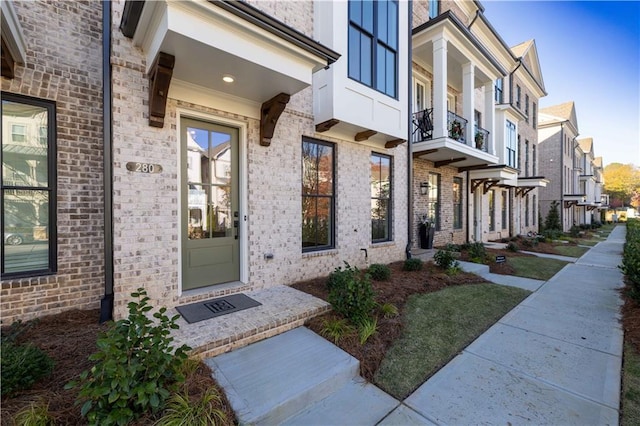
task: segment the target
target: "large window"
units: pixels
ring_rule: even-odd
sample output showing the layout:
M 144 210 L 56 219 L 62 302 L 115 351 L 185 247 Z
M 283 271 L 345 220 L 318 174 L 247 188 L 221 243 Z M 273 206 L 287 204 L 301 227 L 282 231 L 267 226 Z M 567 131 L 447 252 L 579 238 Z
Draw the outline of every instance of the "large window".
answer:
M 524 151 L 525 161 L 525 169 L 524 167 L 525 176 L 529 176 L 529 164 L 530 166 L 529 159 L 529 141 L 527 140 L 525 140 L 525 147 Z
M 525 119 L 528 124 L 529 120 L 529 96 L 527 93 L 525 96 L 525 112 L 524 110 L 525 115 Z
M 398 66 L 398 2 L 394 0 L 366 1 L 361 0 L 349 0 L 349 32 L 348 36 L 349 50 L 348 73 L 349 77 L 390 96 L 395 98 L 397 94 Z
M 453 229 L 462 229 L 463 203 L 462 194 L 464 193 L 462 188 L 463 182 L 462 178 L 454 177 L 453 180 Z
M 503 79 L 501 78 L 497 80 L 496 80 L 495 84 L 494 93 L 494 99 L 497 104 L 501 104 L 503 100 Z
M 537 199 L 536 195 L 533 195 L 532 210 L 532 222 L 534 226 L 536 225 L 537 221 L 537 214 L 538 216 L 537 209 Z
M 380 154 L 373 153 L 371 156 L 370 168 L 371 166 L 371 233 L 373 242 L 391 241 L 391 211 L 392 175 L 392 163 L 390 157 Z
M 506 155 L 507 165 L 511 167 L 516 168 L 517 167 L 516 162 L 517 155 L 516 140 L 516 125 L 508 120 L 506 122 Z
M 537 175 L 537 149 L 536 145 L 532 145 L 532 175 L 535 176 Z
M 521 87 L 518 85 L 516 85 L 516 106 L 519 110 L 521 107 Z
M 528 193 L 525 198 L 525 226 L 528 227 L 530 222 L 529 217 L 530 219 L 530 201 Z
M 537 106 L 535 102 L 533 102 L 532 105 L 532 126 L 535 130 L 537 127 Z
M 440 175 L 435 173 L 430 173 L 429 176 L 428 199 L 427 200 L 427 211 L 428 219 L 430 222 L 435 224 L 435 229 L 440 231 Z
M 2 254 L 2 276 L 28 276 L 50 274 L 56 272 L 56 166 L 55 103 L 28 97 L 2 93 L 2 180 L 1 184 L 2 200 L 1 222 L 3 235 Z
M 335 208 L 334 191 L 335 174 L 334 145 L 320 141 L 304 138 L 302 145 L 302 245 L 303 251 L 308 251 L 334 248 L 334 212 Z
M 489 231 L 495 231 L 495 190 L 490 190 L 489 193 Z
M 502 191 L 501 210 L 501 225 L 503 230 L 507 230 L 507 209 L 508 195 L 507 191 Z

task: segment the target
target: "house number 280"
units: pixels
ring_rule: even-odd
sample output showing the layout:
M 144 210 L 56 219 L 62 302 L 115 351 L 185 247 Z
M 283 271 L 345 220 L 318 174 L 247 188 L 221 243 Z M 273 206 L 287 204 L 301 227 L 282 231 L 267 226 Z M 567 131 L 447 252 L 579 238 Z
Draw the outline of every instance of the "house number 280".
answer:
M 160 173 L 162 170 L 162 166 L 158 164 L 147 163 L 135 162 L 129 162 L 125 165 L 128 171 L 144 173 Z

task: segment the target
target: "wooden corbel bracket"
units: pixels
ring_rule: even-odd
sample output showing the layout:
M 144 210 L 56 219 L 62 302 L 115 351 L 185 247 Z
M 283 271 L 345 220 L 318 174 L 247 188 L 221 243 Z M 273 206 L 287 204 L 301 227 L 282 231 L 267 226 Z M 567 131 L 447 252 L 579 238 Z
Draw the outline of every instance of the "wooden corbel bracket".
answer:
M 260 136 L 260 145 L 265 146 L 270 146 L 278 119 L 284 110 L 291 97 L 285 93 L 280 93 L 271 99 L 263 103 L 261 109 Z
M 175 56 L 163 52 L 159 52 L 151 68 L 149 75 L 149 126 L 162 128 L 164 124 L 164 119 L 165 115 L 168 92 L 175 62 Z

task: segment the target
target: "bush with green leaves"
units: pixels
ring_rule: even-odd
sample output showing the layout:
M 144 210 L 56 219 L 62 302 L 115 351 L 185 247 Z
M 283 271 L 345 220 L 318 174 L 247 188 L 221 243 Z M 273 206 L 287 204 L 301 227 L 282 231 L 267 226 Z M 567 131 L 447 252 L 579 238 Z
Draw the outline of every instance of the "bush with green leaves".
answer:
M 369 275 L 361 273 L 357 267 L 352 267 L 345 261 L 345 270 L 339 267 L 330 275 L 330 279 L 328 301 L 337 312 L 343 315 L 355 324 L 359 324 L 371 317 L 372 312 L 376 305 L 375 296 Z
M 369 338 L 377 332 L 377 318 L 368 318 L 360 323 L 358 329 L 358 333 L 360 344 L 364 345 Z
M 524 248 L 525 247 L 529 248 L 536 247 L 538 244 L 538 239 L 536 238 L 524 238 L 520 241 Z
M 149 298 L 143 287 L 130 295 L 136 300 L 128 303 L 129 317 L 112 323 L 107 331 L 101 334 L 97 341 L 98 351 L 88 358 L 96 363 L 91 369 L 82 373 L 78 382 L 68 383 L 67 388 L 80 386 L 77 403 L 82 404 L 81 415 L 87 418 L 88 424 L 113 425 L 124 425 L 145 413 L 160 411 L 171 394 L 184 379 L 180 367 L 187 358 L 187 353 L 190 349 L 186 344 L 174 349 L 172 342 L 171 331 L 179 328 L 176 322 L 180 315 L 169 318 L 164 307 L 153 313 L 153 320 L 147 316 L 153 308 L 149 304 Z
M 418 271 L 422 270 L 423 266 L 423 262 L 421 259 L 417 258 L 411 258 L 405 260 L 403 266 L 403 270 L 408 271 Z
M 399 313 L 397 306 L 392 303 L 388 302 L 385 303 L 379 306 L 379 309 L 382 314 L 385 318 L 391 318 L 397 316 Z
M 636 301 L 640 302 L 640 220 L 636 219 L 629 219 L 626 226 L 627 230 L 626 235 L 626 239 L 623 250 L 623 259 L 620 268 L 627 278 L 630 288 L 629 293 Z
M 331 318 L 322 321 L 322 328 L 320 332 L 322 336 L 332 340 L 336 345 L 343 338 L 353 333 L 354 331 L 353 327 L 351 326 L 345 318 Z
M 560 230 L 552 229 L 545 229 L 544 233 L 543 234 L 546 238 L 546 239 L 551 241 L 559 239 L 562 235 L 562 233 Z
M 378 281 L 388 281 L 391 275 L 391 269 L 386 265 L 382 264 L 373 264 L 368 268 L 368 272 L 372 279 Z
M 512 252 L 518 252 L 519 250 L 519 246 L 514 242 L 509 242 L 506 247 L 506 249 Z
M 570 228 L 569 232 L 570 236 L 574 238 L 576 238 L 580 236 L 581 227 L 574 225 Z
M 456 258 L 453 252 L 446 250 L 438 250 L 434 256 L 434 261 L 441 269 L 448 270 L 455 266 L 456 266 L 457 262 Z
M 1 392 L 2 396 L 11 395 L 21 390 L 29 389 L 40 379 L 50 374 L 53 370 L 54 366 L 54 362 L 43 350 L 32 344 L 17 344 L 9 338 L 3 338 L 0 356 L 1 388 Z
M 483 263 L 486 258 L 486 248 L 482 242 L 473 242 L 475 243 L 470 243 L 468 249 L 469 257 L 475 262 Z
M 544 223 L 544 228 L 547 232 L 549 230 L 553 230 L 562 231 L 562 226 L 560 221 L 559 206 L 558 201 L 553 200 L 550 205 L 550 208 Z

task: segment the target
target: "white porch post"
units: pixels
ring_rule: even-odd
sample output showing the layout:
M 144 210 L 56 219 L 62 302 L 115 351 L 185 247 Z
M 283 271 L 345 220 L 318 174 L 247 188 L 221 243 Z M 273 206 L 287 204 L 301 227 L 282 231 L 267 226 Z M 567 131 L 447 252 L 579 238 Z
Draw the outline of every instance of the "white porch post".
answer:
M 463 108 L 462 115 L 467 121 L 465 132 L 465 143 L 471 146 L 475 146 L 474 137 L 475 134 L 474 129 L 474 74 L 475 68 L 473 64 L 470 62 L 463 65 L 462 89 L 463 101 Z
M 495 145 L 496 144 L 494 128 L 495 130 L 495 116 L 494 93 L 494 82 L 492 81 L 484 84 L 484 98 L 485 102 L 484 109 L 484 121 L 483 126 L 489 133 L 488 146 L 487 144 L 488 153 L 495 155 L 496 151 Z
M 447 122 L 447 41 L 443 36 L 433 41 L 433 127 L 433 138 L 435 139 L 444 137 L 448 135 Z

